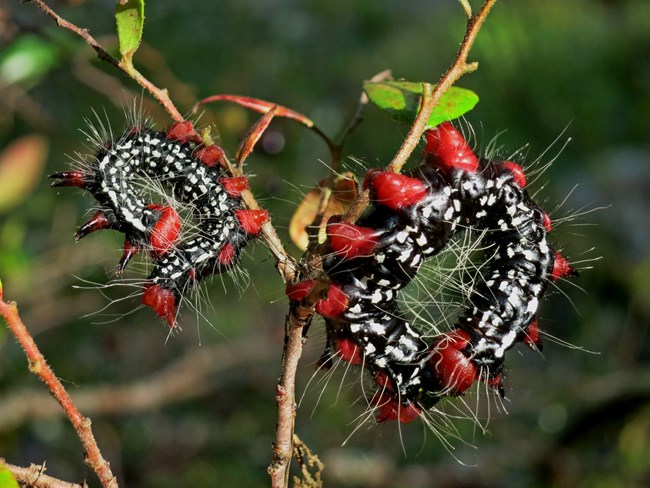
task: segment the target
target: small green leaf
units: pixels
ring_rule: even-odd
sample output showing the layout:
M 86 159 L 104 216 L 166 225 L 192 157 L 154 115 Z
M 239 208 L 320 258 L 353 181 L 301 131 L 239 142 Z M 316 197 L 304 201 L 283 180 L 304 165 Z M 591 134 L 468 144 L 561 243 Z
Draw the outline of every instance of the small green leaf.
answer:
M 144 20 L 144 0 L 117 0 L 115 12 L 119 42 L 119 47 L 122 58 L 130 61 L 140 44 L 142 36 Z
M 368 82 L 362 87 L 372 103 L 397 121 L 409 124 L 413 122 L 420 108 L 420 102 L 422 94 L 422 83 L 399 81 L 401 82 L 390 81 L 386 82 Z M 456 119 L 471 110 L 479 100 L 478 95 L 470 90 L 457 87 L 451 87 L 443 95 L 433 111 L 427 123 L 427 128 L 432 128 L 445 121 Z
M 6 466 L 0 464 L 0 488 L 19 488 L 19 486 L 13 475 Z

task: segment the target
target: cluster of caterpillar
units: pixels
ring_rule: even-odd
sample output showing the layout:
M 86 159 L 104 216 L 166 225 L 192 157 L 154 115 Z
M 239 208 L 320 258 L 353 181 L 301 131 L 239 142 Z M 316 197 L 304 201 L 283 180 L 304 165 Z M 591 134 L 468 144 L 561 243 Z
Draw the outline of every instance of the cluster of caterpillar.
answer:
M 372 205 L 356 224 L 344 223 L 341 218 L 331 218 L 327 225 L 327 245 L 330 251 L 324 261 L 324 269 L 330 280 L 327 296 L 316 303 L 316 312 L 325 318 L 328 344 L 321 363 L 327 365 L 335 356 L 350 364 L 364 366 L 378 387 L 369 403 L 376 408 L 378 421 L 397 420 L 409 423 L 444 397 L 462 395 L 475 381 L 482 381 L 503 395 L 502 378 L 505 352 L 518 342 L 541 348 L 536 312 L 549 281 L 576 274 L 565 258 L 551 248 L 546 239 L 552 225 L 549 216 L 535 204 L 526 191 L 526 175 L 514 162 L 481 159 L 476 156 L 460 132 L 449 123 L 444 123 L 426 133 L 427 143 L 423 163 L 408 174 L 377 170 L 368 171 L 364 181 Z M 480 245 L 490 253 L 481 269 L 482 279 L 476 280 L 469 293 L 469 305 L 451 330 L 435 337 L 429 344 L 416 328 L 411 327 L 398 302 L 399 291 L 414 279 L 423 261 L 445 249 L 454 235 L 467 227 L 481 231 Z M 312 291 L 315 281 L 308 280 L 287 286 L 287 295 L 294 300 L 302 300 Z
M 142 250 L 152 258 L 153 268 L 144 287 L 142 301 L 173 328 L 176 324 L 179 302 L 188 289 L 206 277 L 227 271 L 235 265 L 242 249 L 250 239 L 260 233 L 262 224 L 269 219 L 266 210 L 245 209 L 239 196 L 249 185 L 246 177 L 227 177 L 223 171 L 224 153 L 218 145 L 205 145 L 191 122 L 174 123 L 167 131 L 161 132 L 139 125 L 132 127 L 114 141 L 105 142 L 95 156 L 80 169 L 53 174 L 53 187 L 74 186 L 88 191 L 101 207 L 74 235 L 77 240 L 99 229 L 113 229 L 125 234 L 124 249 L 117 270 L 120 274 L 134 255 Z M 146 202 L 146 192 L 136 184 L 138 179 L 152 179 L 172 191 L 175 199 L 189 207 L 196 223 L 194 235 L 181 240 L 182 220 L 173 206 Z

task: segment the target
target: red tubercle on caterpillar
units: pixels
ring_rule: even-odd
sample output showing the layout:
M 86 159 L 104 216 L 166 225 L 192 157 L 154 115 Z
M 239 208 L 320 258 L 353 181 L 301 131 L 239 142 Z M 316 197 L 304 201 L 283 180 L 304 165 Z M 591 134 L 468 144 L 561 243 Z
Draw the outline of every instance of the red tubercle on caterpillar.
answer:
M 425 155 L 429 157 L 429 165 L 438 167 L 445 171 L 448 171 L 454 168 L 465 171 L 474 172 L 478 169 L 478 159 L 460 132 L 450 122 L 445 122 L 432 129 L 425 132 L 427 143 L 425 150 Z
M 210 167 L 223 164 L 225 161 L 225 153 L 221 147 L 217 145 L 211 144 L 213 145 L 202 146 L 198 148 L 194 151 L 194 156 L 207 166 Z
M 157 257 L 167 252 L 173 248 L 179 236 L 181 227 L 181 219 L 178 213 L 173 207 L 156 204 L 149 204 L 146 208 L 160 212 L 160 217 L 153 227 L 149 238 L 152 256 Z
M 89 182 L 90 174 L 84 171 L 78 170 L 61 172 L 49 175 L 49 178 L 59 180 L 51 183 L 51 187 L 78 187 L 84 190 Z
M 527 179 L 525 174 L 521 166 L 513 162 L 509 161 L 503 161 L 501 166 L 511 173 L 512 173 L 514 182 L 521 188 L 525 188 L 527 183 Z
M 363 362 L 363 358 L 360 346 L 350 339 L 348 338 L 343 338 L 341 339 L 336 339 L 335 344 L 337 351 L 337 355 L 344 361 L 353 365 L 361 365 Z
M 422 200 L 427 194 L 427 188 L 421 180 L 398 173 L 375 169 L 368 171 L 364 180 L 364 188 L 371 190 L 371 197 L 375 202 L 392 209 L 397 210 L 414 204 Z
M 217 254 L 217 260 L 221 266 L 226 267 L 231 266 L 234 262 L 236 258 L 236 252 L 234 247 L 232 243 L 228 242 L 223 245 L 220 249 Z
M 535 318 L 525 329 L 523 339 L 522 337 L 523 342 L 533 350 L 542 351 L 543 347 L 542 341 L 539 332 L 539 327 L 538 322 Z
M 168 139 L 178 141 L 182 143 L 189 142 L 194 142 L 198 144 L 202 144 L 202 138 L 195 129 L 193 123 L 189 121 L 184 121 L 180 122 L 176 122 L 171 125 L 166 132 L 166 136 Z
M 378 241 L 377 231 L 373 228 L 357 226 L 357 225 L 338 222 L 334 222 L 327 225 L 327 233 L 332 251 L 336 253 L 345 260 L 363 256 L 371 256 L 377 245 Z
M 237 177 L 223 177 L 219 178 L 219 182 L 224 188 L 227 194 L 231 197 L 235 198 L 241 196 L 241 192 L 249 188 L 249 183 L 248 178 L 242 176 Z
M 370 405 L 375 406 L 378 410 L 376 417 L 377 422 L 381 423 L 387 421 L 398 420 L 402 423 L 408 423 L 419 417 L 421 410 L 414 404 L 410 402 L 406 404 L 401 403 L 394 393 L 392 393 L 380 390 L 376 392 L 370 401 Z
M 269 215 L 268 211 L 261 209 L 239 209 L 235 210 L 235 214 L 242 228 L 247 234 L 254 235 L 258 235 L 261 231 L 262 225 L 269 220 Z
M 176 328 L 176 319 L 177 308 L 176 297 L 173 291 L 158 284 L 149 284 L 145 286 L 142 301 L 143 304 L 150 307 L 160 317 L 166 320 L 171 328 Z
M 315 280 L 307 280 L 300 282 L 287 284 L 285 288 L 285 292 L 289 299 L 295 301 L 300 301 L 306 298 L 309 294 L 314 288 L 315 284 Z
M 76 241 L 78 241 L 93 232 L 104 229 L 108 229 L 112 228 L 116 224 L 114 220 L 108 217 L 106 213 L 100 210 L 95 213 L 91 218 L 78 229 L 74 236 Z
M 432 368 L 442 388 L 451 395 L 462 395 L 478 378 L 479 374 L 475 365 L 462 351 L 466 348 L 470 340 L 470 335 L 465 331 L 458 329 L 454 329 L 433 343 L 431 347 L 431 356 L 428 361 Z
M 332 319 L 338 318 L 347 308 L 349 303 L 349 298 L 338 285 L 331 284 L 327 293 L 327 297 L 318 301 L 315 309 L 318 314 L 324 317 Z
M 124 242 L 123 247 L 123 253 L 118 264 L 117 273 L 118 275 L 122 274 L 128 263 L 140 250 L 139 246 L 135 244 L 127 237 Z
M 577 271 L 569 264 L 568 260 L 564 257 L 558 252 L 556 252 L 553 267 L 551 273 L 551 279 L 555 281 L 561 278 L 575 276 L 577 275 Z

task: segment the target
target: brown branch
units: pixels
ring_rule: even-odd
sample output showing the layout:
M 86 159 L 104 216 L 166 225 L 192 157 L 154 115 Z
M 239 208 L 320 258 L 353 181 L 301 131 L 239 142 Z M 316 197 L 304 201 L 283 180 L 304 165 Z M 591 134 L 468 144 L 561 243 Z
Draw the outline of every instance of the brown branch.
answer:
M 111 64 L 126 74 L 135 81 L 154 97 L 165 109 L 173 120 L 179 122 L 185 120 L 169 97 L 167 90 L 161 89 L 156 86 L 133 67 L 128 69 L 106 51 L 89 33 L 88 29 L 81 28 L 62 18 L 41 0 L 28 0 L 34 3 L 57 23 L 57 25 L 74 33 L 81 37 L 97 52 L 98 58 Z
M 24 350 L 29 363 L 29 370 L 40 377 L 65 412 L 78 435 L 86 452 L 85 462 L 94 470 L 104 488 L 118 488 L 117 480 L 111 471 L 109 463 L 104 459 L 96 442 L 92 432 L 90 419 L 83 417 L 73 402 L 65 389 L 45 360 L 33 339 L 20 318 L 17 307 L 15 302 L 5 302 L 2 297 L 2 289 L 0 284 L 0 313 Z
M 42 465 L 31 464 L 29 468 L 20 467 L 7 463 L 4 459 L 0 458 L 0 467 L 5 467 L 11 472 L 20 486 L 24 486 L 32 488 L 87 488 L 88 485 L 85 482 L 81 483 L 74 483 L 58 479 L 44 474 L 46 470 L 45 463 Z
M 276 398 L 278 409 L 278 421 L 276 431 L 276 438 L 273 444 L 273 456 L 271 464 L 268 469 L 274 488 L 281 488 L 288 485 L 289 467 L 293 450 L 292 437 L 294 429 L 296 412 L 295 395 L 295 380 L 298 363 L 302 353 L 302 327 L 308 323 L 310 315 L 302 325 L 297 318 L 295 312 L 292 307 L 287 317 L 285 344 L 282 365 L 282 375 L 276 390 Z
M 486 0 L 481 9 L 475 16 L 469 17 L 464 38 L 453 63 L 445 73 L 432 91 L 430 85 L 426 84 L 423 90 L 422 106 L 405 140 L 387 169 L 392 171 L 399 172 L 419 142 L 426 128 L 427 122 L 433 110 L 439 102 L 443 94 L 465 74 L 474 71 L 478 68 L 478 62 L 467 63 L 469 52 L 484 21 L 494 4 L 497 0 Z
M 304 343 L 304 332 L 311 322 L 316 301 L 321 298 L 327 287 L 327 281 L 317 280 L 309 295 L 303 301 L 291 301 L 285 324 L 285 344 L 282 365 L 282 374 L 277 388 L 276 395 L 278 407 L 278 421 L 275 440 L 273 444 L 273 458 L 268 470 L 271 477 L 273 488 L 283 488 L 288 486 L 289 478 L 289 469 L 293 451 L 294 430 L 296 410 L 295 397 L 295 379 L 299 360 L 301 356 Z

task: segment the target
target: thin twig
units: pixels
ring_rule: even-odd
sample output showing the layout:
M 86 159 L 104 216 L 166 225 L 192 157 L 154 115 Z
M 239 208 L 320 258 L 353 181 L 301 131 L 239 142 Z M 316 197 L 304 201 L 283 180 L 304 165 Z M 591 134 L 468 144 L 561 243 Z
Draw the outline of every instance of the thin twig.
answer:
M 268 471 L 271 476 L 273 488 L 283 488 L 289 485 L 289 468 L 293 450 L 294 428 L 296 411 L 295 394 L 295 380 L 299 360 L 301 356 L 304 343 L 304 330 L 310 325 L 314 312 L 315 303 L 320 299 L 327 288 L 327 281 L 317 280 L 314 287 L 306 298 L 301 301 L 291 301 L 285 324 L 285 344 L 282 365 L 282 375 L 277 387 L 276 396 L 278 407 L 278 421 L 275 440 L 273 444 L 273 459 Z
M 433 110 L 440 100 L 443 94 L 461 77 L 465 74 L 474 71 L 478 68 L 478 62 L 467 63 L 469 52 L 484 21 L 494 4 L 497 0 L 486 0 L 481 9 L 476 15 L 468 19 L 465 36 L 453 63 L 443 76 L 429 95 L 423 91 L 423 99 L 420 111 L 404 142 L 388 167 L 392 171 L 399 172 L 410 156 L 414 149 L 418 144 L 426 128 L 426 124 Z
M 399 172 L 408 159 L 415 148 L 420 142 L 421 137 L 425 130 L 429 118 L 436 105 L 446 90 L 439 90 L 442 80 L 436 87 L 437 92 L 434 96 L 434 89 L 432 85 L 428 83 L 422 83 L 422 96 L 420 105 L 420 109 L 413 124 L 403 142 L 398 152 L 389 165 L 388 169 L 395 172 Z M 452 81 L 449 86 L 453 85 Z
M 65 412 L 74 428 L 86 452 L 85 462 L 94 470 L 104 488 L 117 488 L 118 486 L 116 478 L 111 471 L 109 463 L 104 459 L 96 442 L 92 432 L 90 419 L 83 417 L 63 386 L 47 363 L 21 319 L 15 302 L 5 302 L 2 297 L 2 289 L 0 283 L 0 312 L 12 332 L 24 350 L 29 362 L 29 370 L 40 377 Z
M 49 16 L 54 19 L 58 26 L 71 31 L 81 37 L 97 52 L 99 59 L 108 62 L 126 74 L 139 84 L 155 98 L 156 98 L 165 109 L 173 120 L 179 122 L 185 120 L 169 97 L 167 90 L 158 88 L 150 81 L 135 69 L 128 70 L 123 67 L 118 60 L 109 54 L 89 33 L 88 29 L 81 28 L 62 18 L 41 0 L 28 0 L 34 3 Z
M 45 463 L 42 465 L 31 464 L 29 468 L 20 467 L 7 463 L 4 459 L 0 458 L 0 467 L 6 467 L 13 475 L 20 486 L 24 486 L 32 488 L 87 488 L 87 483 L 75 483 L 61 480 L 44 474 L 46 470 Z

